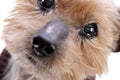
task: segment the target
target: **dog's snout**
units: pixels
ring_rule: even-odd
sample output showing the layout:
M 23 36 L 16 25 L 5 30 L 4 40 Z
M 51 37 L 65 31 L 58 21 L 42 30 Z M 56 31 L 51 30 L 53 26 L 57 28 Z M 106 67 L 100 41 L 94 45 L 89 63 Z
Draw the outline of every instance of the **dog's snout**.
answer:
M 54 20 L 54 21 L 49 22 L 41 29 L 40 30 L 36 35 L 37 36 L 33 37 L 32 44 L 33 50 L 35 54 L 35 55 L 40 56 L 50 56 L 57 51 L 57 48 L 63 40 L 67 37 L 68 33 L 68 29 L 67 28 L 62 22 L 58 20 Z

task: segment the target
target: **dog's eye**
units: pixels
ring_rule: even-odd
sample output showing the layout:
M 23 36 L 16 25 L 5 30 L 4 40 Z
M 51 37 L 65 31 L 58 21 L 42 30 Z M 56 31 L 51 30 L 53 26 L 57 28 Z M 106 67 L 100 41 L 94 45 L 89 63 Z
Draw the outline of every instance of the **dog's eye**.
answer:
M 96 23 L 90 23 L 82 27 L 79 33 L 80 35 L 88 39 L 91 39 L 96 37 L 98 33 L 97 34 L 98 30 L 97 25 Z
M 55 0 L 38 0 L 38 5 L 42 11 L 44 11 L 48 12 L 49 11 L 55 7 Z

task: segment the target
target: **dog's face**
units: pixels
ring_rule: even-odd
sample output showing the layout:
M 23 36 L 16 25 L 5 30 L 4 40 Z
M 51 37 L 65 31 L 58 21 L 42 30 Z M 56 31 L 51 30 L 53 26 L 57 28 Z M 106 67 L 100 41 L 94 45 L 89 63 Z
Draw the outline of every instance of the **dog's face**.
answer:
M 13 12 L 12 17 L 11 17 L 5 21 L 9 22 L 7 26 L 5 27 L 4 32 L 4 38 L 7 44 L 7 49 L 12 55 L 16 55 L 21 62 L 22 63 L 26 66 L 34 66 L 36 70 L 43 70 L 50 73 L 51 74 L 55 75 L 59 74 L 60 77 L 68 76 L 69 78 L 74 77 L 77 79 L 81 79 L 77 76 L 87 77 L 85 76 L 90 75 L 100 74 L 106 71 L 107 61 L 107 57 L 110 52 L 114 49 L 115 49 L 115 42 L 118 38 L 118 28 L 119 24 L 118 19 L 119 19 L 117 10 L 109 1 L 105 0 L 51 0 L 18 0 L 17 3 L 16 7 Z M 65 74 L 61 76 L 60 74 Z

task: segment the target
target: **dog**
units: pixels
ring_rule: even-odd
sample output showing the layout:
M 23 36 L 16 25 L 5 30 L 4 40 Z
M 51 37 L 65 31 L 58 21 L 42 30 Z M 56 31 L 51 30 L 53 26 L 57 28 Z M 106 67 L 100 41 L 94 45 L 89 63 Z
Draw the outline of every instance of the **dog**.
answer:
M 108 71 L 107 66 L 107 59 L 111 52 L 120 50 L 116 47 L 119 47 L 118 42 L 119 42 L 120 28 L 120 16 L 118 8 L 109 0 L 17 0 L 16 5 L 14 9 L 11 14 L 11 16 L 6 19 L 7 24 L 4 28 L 3 33 L 3 38 L 6 43 L 6 49 L 12 56 L 8 64 L 7 68 L 8 71 L 2 80 L 95 80 L 92 78 L 99 74 L 99 76 Z

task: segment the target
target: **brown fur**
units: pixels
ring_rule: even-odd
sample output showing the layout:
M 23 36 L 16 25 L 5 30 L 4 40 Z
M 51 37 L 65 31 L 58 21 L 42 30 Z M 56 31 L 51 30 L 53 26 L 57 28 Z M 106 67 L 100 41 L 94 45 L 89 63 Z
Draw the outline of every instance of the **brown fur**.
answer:
M 15 60 L 12 70 L 14 77 L 11 78 L 11 80 L 84 80 L 86 77 L 91 76 L 95 76 L 96 74 L 100 75 L 105 72 L 107 72 L 107 58 L 110 52 L 114 49 L 115 49 L 116 43 L 118 39 L 118 26 L 120 25 L 119 20 L 120 18 L 118 12 L 116 8 L 113 4 L 106 0 L 55 0 L 56 4 L 55 11 L 49 12 L 44 15 L 38 10 L 39 8 L 37 5 L 37 0 L 17 0 L 17 4 L 15 8 L 12 13 L 12 16 L 5 20 L 9 23 L 8 24 L 4 29 L 4 33 L 3 37 L 7 44 L 6 48 L 12 55 L 16 57 Z M 46 24 L 50 21 L 55 19 L 59 19 L 63 21 L 63 23 L 69 27 L 69 35 L 67 38 L 60 46 L 57 53 L 53 56 L 48 58 L 39 58 L 39 59 L 33 56 L 33 60 L 37 63 L 35 64 L 31 63 L 26 57 L 26 53 L 28 55 L 32 54 L 31 41 L 31 40 L 35 33 L 36 33 Z M 88 40 L 90 39 L 82 39 L 82 37 L 79 37 L 78 34 L 77 30 L 78 30 L 80 26 L 90 23 L 91 22 L 96 22 L 98 26 L 98 36 L 95 38 Z

